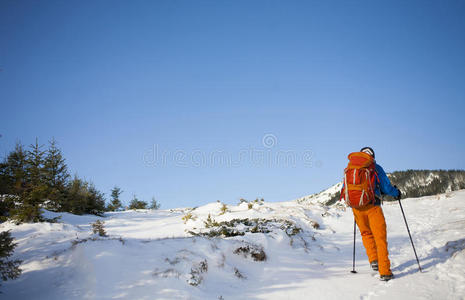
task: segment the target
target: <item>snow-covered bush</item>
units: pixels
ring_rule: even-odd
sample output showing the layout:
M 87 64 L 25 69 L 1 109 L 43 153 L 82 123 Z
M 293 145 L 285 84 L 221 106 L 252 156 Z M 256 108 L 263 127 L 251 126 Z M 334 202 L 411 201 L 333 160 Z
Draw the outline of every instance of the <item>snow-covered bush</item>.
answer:
M 148 205 L 147 202 L 140 200 L 134 195 L 133 198 L 130 203 L 129 208 L 130 209 L 146 209 Z
M 196 221 L 195 220 L 198 218 L 195 216 L 190 212 L 186 213 L 182 218 L 183 222 L 184 220 L 184 224 L 185 224 L 190 220 Z
M 225 237 L 242 236 L 246 233 L 269 233 L 274 230 L 283 230 L 289 237 L 299 233 L 303 230 L 293 222 L 283 219 L 247 219 L 249 218 L 241 219 L 235 219 L 228 221 L 217 222 L 211 219 L 211 218 L 204 222 L 207 230 L 201 230 L 197 232 L 189 231 L 189 233 L 195 236 L 218 237 Z
M 203 279 L 203 278 L 202 274 L 207 272 L 208 270 L 208 263 L 206 259 L 195 265 L 191 268 L 190 277 L 187 281 L 190 285 L 195 286 L 197 286 L 202 283 Z
M 227 211 L 228 213 L 228 209 L 226 204 L 222 204 L 221 208 L 220 209 L 220 215 L 222 215 L 226 213 Z
M 206 228 L 208 228 L 220 226 L 220 224 L 213 219 L 212 219 L 210 214 L 209 213 L 206 221 L 204 221 L 205 227 Z
M 242 279 L 246 279 L 246 278 L 235 266 L 234 269 L 234 274 L 237 278 Z
M 152 198 L 149 208 L 155 210 L 156 210 L 160 209 L 161 205 L 156 199 L 157 198 L 153 197 Z
M 242 198 L 240 198 L 239 201 L 238 205 L 241 205 L 243 203 L 248 203 L 248 201 L 246 199 Z
M 106 237 L 107 236 L 106 232 L 104 228 L 104 221 L 97 220 L 97 221 L 91 224 L 92 226 L 92 228 L 93 234 L 97 234 L 102 237 Z
M 262 247 L 254 245 L 247 244 L 236 248 L 233 252 L 233 253 L 238 255 L 242 255 L 245 257 L 251 256 L 252 257 L 254 261 L 265 261 L 267 258 L 266 254 L 263 249 Z

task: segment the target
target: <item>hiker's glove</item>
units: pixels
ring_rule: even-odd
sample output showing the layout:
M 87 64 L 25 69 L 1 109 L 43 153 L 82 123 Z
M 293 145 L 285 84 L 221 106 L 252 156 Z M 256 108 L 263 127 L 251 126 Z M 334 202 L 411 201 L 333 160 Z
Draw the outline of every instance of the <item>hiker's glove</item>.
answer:
M 398 196 L 394 198 L 397 200 L 400 200 L 402 195 L 401 192 L 397 187 L 398 186 L 393 186 L 397 189 L 398 192 Z

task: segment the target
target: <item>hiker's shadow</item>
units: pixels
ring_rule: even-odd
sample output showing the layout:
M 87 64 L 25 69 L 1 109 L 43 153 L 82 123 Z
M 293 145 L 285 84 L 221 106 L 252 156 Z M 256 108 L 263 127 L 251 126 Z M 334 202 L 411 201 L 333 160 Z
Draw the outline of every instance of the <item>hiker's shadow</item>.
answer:
M 444 263 L 453 256 L 457 252 L 465 249 L 465 239 L 461 239 L 447 242 L 444 246 L 439 248 L 435 248 L 430 252 L 426 258 L 419 257 L 420 263 L 421 268 L 423 273 L 428 272 L 433 266 Z M 400 278 L 409 275 L 420 272 L 419 268 L 412 267 L 417 264 L 416 259 L 412 259 L 393 268 L 396 278 Z M 412 252 L 412 256 L 414 255 Z

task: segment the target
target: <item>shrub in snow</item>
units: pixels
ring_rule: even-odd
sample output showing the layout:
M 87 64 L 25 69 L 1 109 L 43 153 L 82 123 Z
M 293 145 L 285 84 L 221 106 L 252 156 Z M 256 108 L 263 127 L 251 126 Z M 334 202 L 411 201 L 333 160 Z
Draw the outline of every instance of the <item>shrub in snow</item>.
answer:
M 208 264 L 206 259 L 193 266 L 190 273 L 191 277 L 187 280 L 188 284 L 192 285 L 193 286 L 197 286 L 203 281 L 203 277 L 202 274 L 207 272 L 208 270 Z
M 169 263 L 171 265 L 175 265 L 179 263 L 180 262 L 180 258 L 178 257 L 174 258 L 176 259 L 170 260 L 169 258 L 165 258 L 165 262 Z
M 260 205 L 263 205 L 264 203 L 264 198 L 259 198 L 261 199 L 257 198 L 252 202 Z
M 167 278 L 171 277 L 178 278 L 181 276 L 181 273 L 178 271 L 172 268 L 170 268 L 168 269 L 163 271 L 159 271 L 157 268 L 152 274 L 152 276 L 158 277 Z
M 244 257 L 248 257 L 248 256 L 252 257 L 254 261 L 265 261 L 267 258 L 266 254 L 263 249 L 262 247 L 253 245 L 246 245 L 236 248 L 233 252 L 233 253 L 239 255 L 243 255 Z
M 248 208 L 249 210 L 253 208 L 253 203 L 248 203 Z
M 313 221 L 310 221 L 311 226 L 316 229 L 319 229 L 320 227 L 319 223 L 318 222 L 311 220 Z
M 102 237 L 106 237 L 107 235 L 104 229 L 104 223 L 105 222 L 98 220 L 90 225 L 92 225 L 93 234 L 97 234 Z
M 238 205 L 241 205 L 243 203 L 248 203 L 248 201 L 246 199 L 242 198 L 240 198 L 239 201 Z
M 150 209 L 157 210 L 161 207 L 161 204 L 158 202 L 157 201 L 155 198 L 156 197 L 152 197 L 151 203 L 149 207 Z
M 134 194 L 133 198 L 130 203 L 129 208 L 130 209 L 146 209 L 148 205 L 145 201 L 140 201 Z
M 246 278 L 235 266 L 234 269 L 234 274 L 237 278 L 242 279 L 246 279 Z
M 228 209 L 226 204 L 222 204 L 221 208 L 220 209 L 220 215 L 222 215 L 226 213 L 227 211 L 228 213 Z
M 194 222 L 196 220 L 196 216 L 195 216 L 190 212 L 188 213 L 182 217 L 182 219 L 184 222 L 185 225 L 189 220 L 193 220 Z
M 201 230 L 198 232 L 189 231 L 189 233 L 195 236 L 218 237 L 227 237 L 242 236 L 246 233 L 269 233 L 274 230 L 277 229 L 283 230 L 289 236 L 293 236 L 301 232 L 303 230 L 292 222 L 288 220 L 280 219 L 235 219 L 228 221 L 216 222 L 210 218 L 210 222 L 208 219 L 205 223 L 208 231 Z
M 16 260 L 12 261 L 8 259 L 12 254 L 16 245 L 13 241 L 9 231 L 5 231 L 0 233 L 0 276 L 2 281 L 5 281 L 9 279 L 14 279 L 19 277 L 21 273 L 19 266 L 22 262 L 20 260 Z
M 208 228 L 220 226 L 220 224 L 213 219 L 212 219 L 210 214 L 209 213 L 206 221 L 204 221 L 205 227 L 206 228 Z

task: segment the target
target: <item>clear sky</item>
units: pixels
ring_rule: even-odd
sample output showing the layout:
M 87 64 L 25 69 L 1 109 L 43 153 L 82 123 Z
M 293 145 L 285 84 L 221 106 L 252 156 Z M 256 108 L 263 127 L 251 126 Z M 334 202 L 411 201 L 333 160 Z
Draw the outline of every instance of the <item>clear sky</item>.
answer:
M 375 149 L 377 161 L 388 171 L 412 169 L 465 169 L 465 1 L 219 1 L 38 1 L 0 0 L 0 153 L 3 158 L 19 141 L 29 146 L 37 137 L 43 145 L 54 136 L 63 151 L 71 172 L 91 181 L 107 195 L 114 184 L 124 189 L 122 200 L 127 203 L 134 194 L 147 202 L 154 195 L 164 208 L 199 205 L 218 200 L 236 204 L 239 198 L 254 199 L 261 196 L 268 201 L 285 201 L 322 190 L 340 180 L 348 153 L 368 144 Z

